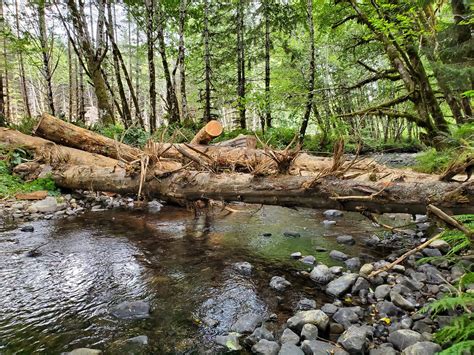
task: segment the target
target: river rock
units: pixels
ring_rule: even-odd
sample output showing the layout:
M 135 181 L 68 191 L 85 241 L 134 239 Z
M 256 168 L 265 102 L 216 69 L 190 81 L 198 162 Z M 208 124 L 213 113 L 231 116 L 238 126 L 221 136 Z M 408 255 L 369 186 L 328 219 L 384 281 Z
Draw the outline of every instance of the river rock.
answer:
M 386 301 L 381 301 L 376 304 L 376 308 L 378 312 L 381 316 L 397 316 L 403 314 L 403 312 L 399 307 L 395 306 L 392 302 Z
M 301 334 L 301 338 L 304 340 L 317 340 L 318 336 L 318 327 L 312 324 L 305 324 L 302 329 Z
M 393 345 L 389 343 L 383 343 L 385 344 L 381 344 L 378 348 L 371 349 L 369 353 L 369 355 L 397 355 L 398 353 L 393 347 Z
M 283 291 L 288 287 L 292 284 L 283 277 L 278 276 L 274 276 L 271 280 L 269 286 L 270 284 L 270 287 L 278 291 Z
M 384 300 L 389 294 L 392 286 L 384 284 L 382 285 L 377 286 L 374 292 L 375 298 L 378 300 Z
M 424 248 L 422 251 L 423 255 L 427 257 L 438 257 L 443 255 L 439 249 L 431 248 Z
M 117 318 L 122 319 L 144 319 L 149 317 L 150 307 L 148 302 L 142 301 L 126 301 L 121 303 L 116 306 L 111 310 L 111 314 Z
M 322 284 L 326 284 L 334 278 L 333 274 L 327 266 L 323 264 L 318 264 L 320 265 L 315 266 L 311 272 L 310 275 L 311 280 L 312 280 L 317 283 Z
M 393 344 L 395 348 L 401 351 L 410 346 L 420 341 L 422 337 L 421 334 L 412 330 L 405 329 L 401 329 L 393 332 L 388 336 L 388 341 Z
M 309 310 L 307 311 L 299 311 L 292 317 L 287 320 L 287 326 L 292 329 L 301 330 L 305 324 L 312 324 L 318 327 L 319 329 L 324 331 L 327 327 L 329 322 L 329 317 L 325 313 L 320 310 Z
M 440 239 L 436 239 L 438 240 L 435 240 L 430 243 L 430 247 L 433 248 L 439 249 L 441 252 L 446 253 L 450 250 L 450 244 L 445 241 Z
M 116 341 L 107 349 L 107 353 L 116 354 L 121 354 L 140 355 L 145 354 L 148 343 L 148 337 L 145 335 L 141 335 L 135 337 L 124 340 L 120 340 Z
M 366 347 L 366 342 L 367 330 L 363 327 L 353 325 L 347 329 L 338 339 L 338 343 L 342 345 L 345 350 L 347 350 L 351 354 L 358 354 L 365 353 Z
M 294 259 L 298 259 L 302 257 L 302 253 L 300 252 L 295 252 L 291 254 L 290 257 Z
M 77 348 L 79 349 L 75 349 L 70 352 L 68 352 L 65 354 L 72 355 L 98 355 L 102 354 L 102 351 L 97 349 L 83 348 Z
M 314 256 L 310 255 L 304 257 L 301 259 L 301 263 L 302 262 L 309 265 L 313 265 L 315 263 L 316 259 Z
M 348 353 L 344 350 L 339 348 L 329 343 L 317 340 L 306 340 L 301 343 L 301 348 L 306 355 L 328 355 L 326 354 L 341 355 Z
M 413 311 L 415 308 L 414 304 L 409 301 L 409 300 L 405 298 L 400 294 L 392 291 L 391 293 L 390 291 L 390 297 L 393 304 L 407 311 Z
M 56 198 L 51 196 L 49 196 L 44 199 L 36 202 L 31 205 L 31 208 L 36 210 L 36 212 L 45 213 L 52 213 L 57 211 L 58 209 L 58 204 Z
M 237 321 L 232 325 L 231 330 L 232 332 L 243 333 L 252 333 L 263 320 L 261 316 L 255 313 L 247 313 L 237 319 Z
M 163 206 L 163 204 L 156 200 L 153 200 L 148 202 L 147 207 L 150 212 L 155 213 L 159 212 Z
M 444 283 L 444 279 L 440 271 L 435 267 L 429 264 L 423 264 L 418 267 L 418 271 L 425 274 L 426 276 L 426 283 L 434 284 L 438 285 Z
M 402 355 L 433 355 L 441 351 L 441 349 L 440 345 L 436 344 L 437 343 L 426 341 L 422 341 L 424 342 L 418 342 L 408 347 L 403 350 Z
M 328 284 L 326 289 L 326 293 L 330 295 L 330 296 L 339 297 L 346 293 L 353 285 L 359 276 L 359 275 L 354 273 L 350 273 L 342 276 L 332 281 Z
M 380 238 L 376 235 L 372 235 L 364 240 L 364 243 L 368 246 L 375 246 L 379 244 L 380 242 Z
M 361 312 L 362 314 L 362 310 L 360 307 L 356 306 L 357 307 L 347 307 L 341 308 L 333 315 L 333 319 L 338 323 L 344 326 L 344 328 L 348 329 L 353 323 L 355 323 L 359 322 L 360 316 Z
M 26 226 L 21 227 L 20 231 L 25 232 L 34 232 L 34 227 L 30 225 L 26 225 Z
M 280 337 L 280 341 L 282 344 L 285 343 L 298 344 L 300 340 L 300 337 L 290 329 L 288 328 L 286 328 L 283 332 L 281 338 Z
M 298 302 L 297 307 L 298 310 L 305 310 L 316 309 L 317 305 L 316 301 L 311 299 L 305 298 L 303 298 Z
M 327 218 L 333 218 L 342 217 L 344 213 L 342 211 L 333 209 L 331 209 L 323 212 L 323 215 Z
M 303 351 L 297 346 L 293 344 L 289 343 L 283 343 L 278 353 L 278 355 L 305 355 Z
M 342 244 L 350 245 L 354 245 L 355 243 L 355 242 L 354 238 L 350 235 L 341 235 L 336 238 L 337 243 Z
M 352 271 L 358 271 L 360 267 L 361 263 L 359 258 L 358 257 L 354 257 L 349 259 L 344 262 L 348 269 Z
M 248 262 L 238 262 L 234 264 L 233 263 L 233 267 L 236 271 L 245 276 L 250 276 L 252 272 L 253 268 L 253 266 Z
M 368 263 L 363 265 L 362 266 L 359 271 L 360 274 L 364 276 L 367 276 L 374 271 L 374 266 L 372 264 Z
M 278 343 L 273 341 L 269 341 L 265 339 L 261 339 L 258 343 L 254 345 L 251 349 L 254 354 L 261 355 L 277 355 L 280 349 L 280 347 Z
M 344 261 L 348 259 L 348 256 L 344 253 L 340 251 L 336 250 L 332 250 L 329 254 L 329 255 L 332 259 L 340 261 Z
M 336 225 L 336 221 L 332 220 L 325 220 L 321 223 L 325 226 L 323 227 L 329 227 L 335 225 Z
M 283 235 L 286 237 L 290 237 L 295 238 L 301 237 L 301 234 L 299 232 L 289 231 L 285 231 L 284 233 L 283 231 Z
M 358 277 L 353 287 L 352 288 L 352 293 L 357 293 L 362 290 L 367 290 L 370 288 L 370 284 L 369 283 L 366 279 L 362 277 Z
M 216 336 L 215 341 L 216 343 L 225 347 L 229 350 L 232 351 L 238 351 L 242 350 L 242 346 L 239 343 L 239 339 L 241 335 L 237 333 L 230 333 L 227 335 L 220 335 Z
M 322 311 L 327 314 L 331 316 L 332 315 L 338 311 L 339 307 L 333 304 L 327 303 L 328 304 L 324 304 L 321 308 Z
M 330 270 L 332 274 L 337 275 L 342 275 L 342 273 L 344 269 L 342 266 L 333 266 L 328 269 Z
M 252 346 L 262 339 L 265 339 L 270 341 L 274 341 L 275 339 L 273 333 L 263 326 L 256 328 L 252 334 L 245 338 L 245 343 L 251 347 Z

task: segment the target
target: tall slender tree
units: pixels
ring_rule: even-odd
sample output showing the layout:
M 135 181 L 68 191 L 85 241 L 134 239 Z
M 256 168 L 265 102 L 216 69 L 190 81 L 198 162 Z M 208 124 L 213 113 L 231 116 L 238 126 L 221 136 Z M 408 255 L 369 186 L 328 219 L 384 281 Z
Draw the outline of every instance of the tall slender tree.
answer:
M 244 34 L 245 30 L 244 23 L 244 0 L 239 0 L 237 6 L 237 16 L 236 20 L 237 24 L 237 29 L 236 33 L 237 41 L 237 103 L 239 118 L 240 128 L 246 129 L 246 101 L 245 93 L 246 87 L 245 64 L 245 45 L 244 41 L 245 37 Z

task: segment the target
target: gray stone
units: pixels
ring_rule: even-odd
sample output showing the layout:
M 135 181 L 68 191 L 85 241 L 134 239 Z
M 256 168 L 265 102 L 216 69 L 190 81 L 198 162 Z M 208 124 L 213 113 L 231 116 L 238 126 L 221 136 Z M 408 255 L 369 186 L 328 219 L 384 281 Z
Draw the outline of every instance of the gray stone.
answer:
M 51 196 L 48 196 L 44 199 L 36 202 L 31 205 L 32 211 L 35 210 L 36 212 L 45 213 L 51 213 L 56 212 L 59 208 L 58 209 L 58 204 L 56 198 Z
M 443 255 L 439 249 L 431 248 L 424 248 L 422 251 L 423 255 L 424 255 L 427 257 L 438 257 Z
M 419 342 L 412 345 L 408 347 L 403 350 L 402 355 L 433 355 L 441 351 L 441 347 L 437 344 L 432 342 L 424 341 L 423 342 Z
M 342 276 L 332 281 L 327 285 L 326 292 L 328 294 L 335 297 L 339 297 L 345 294 L 353 285 L 359 276 L 359 275 L 354 273 L 350 273 Z
M 414 304 L 400 294 L 392 291 L 391 293 L 390 291 L 390 297 L 393 304 L 405 310 L 409 311 L 413 311 L 415 308 Z
M 350 245 L 354 245 L 355 243 L 355 242 L 354 238 L 350 235 L 341 235 L 336 238 L 337 243 L 342 244 Z
M 341 324 L 335 322 L 331 322 L 329 327 L 330 331 L 330 335 L 334 335 L 341 334 L 344 332 L 346 328 Z
M 301 263 L 302 262 L 309 265 L 313 265 L 315 263 L 316 259 L 314 256 L 310 255 L 306 256 L 305 256 L 301 259 Z
M 329 254 L 329 255 L 332 259 L 340 261 L 344 261 L 348 259 L 348 256 L 344 253 L 340 251 L 334 250 L 332 250 Z
M 270 284 L 270 287 L 278 291 L 283 291 L 288 287 L 292 284 L 283 277 L 278 276 L 274 276 L 271 280 L 269 286 Z
M 302 253 L 300 252 L 295 252 L 291 254 L 290 257 L 294 259 L 298 259 L 302 257 Z
M 389 285 L 383 284 L 385 285 L 381 285 L 377 286 L 374 292 L 375 298 L 378 300 L 384 300 L 390 294 L 391 286 Z
M 358 277 L 353 287 L 352 288 L 352 293 L 357 293 L 362 290 L 367 290 L 370 288 L 370 284 L 369 283 L 366 279 L 362 277 Z
M 280 349 L 280 347 L 278 343 L 273 341 L 265 340 L 267 339 L 263 339 L 258 342 L 258 343 L 254 345 L 251 349 L 254 354 L 261 355 L 277 355 Z
M 320 310 L 310 310 L 306 311 L 299 311 L 292 317 L 287 320 L 287 326 L 292 329 L 300 331 L 305 324 L 312 324 L 318 327 L 319 329 L 324 331 L 327 327 L 329 322 L 329 317 L 325 313 Z
M 281 347 L 279 353 L 278 351 L 278 355 L 304 355 L 304 352 L 297 346 L 293 344 L 289 343 L 283 343 Z
M 246 344 L 252 346 L 262 339 L 265 339 L 270 341 L 274 341 L 275 339 L 273 333 L 263 326 L 262 326 L 255 329 L 254 332 L 245 339 Z
M 354 323 L 360 322 L 359 321 L 360 317 L 359 316 L 358 308 L 361 310 L 360 307 L 344 307 L 345 308 L 341 308 L 333 315 L 333 319 L 337 322 L 342 325 L 347 329 L 348 328 Z
M 148 302 L 142 301 L 125 301 L 112 308 L 111 314 L 117 318 L 122 319 L 143 319 L 149 317 L 150 307 Z
M 347 354 L 347 352 L 329 343 L 317 340 L 306 340 L 301 343 L 301 348 L 306 355 L 328 355 L 326 354 L 340 355 Z
M 344 269 L 342 266 L 333 266 L 328 269 L 335 275 L 341 275 Z
M 72 355 L 98 355 L 102 354 L 102 352 L 101 350 L 86 348 L 77 348 L 79 349 L 75 349 L 70 352 L 69 352 L 65 354 Z
M 338 210 L 331 209 L 323 212 L 323 214 L 326 218 L 330 218 L 341 217 L 343 216 L 343 212 Z
M 345 264 L 349 270 L 354 271 L 358 271 L 361 265 L 360 259 L 358 257 L 354 257 L 347 260 L 345 260 Z
M 375 246 L 379 244 L 380 243 L 380 239 L 377 235 L 373 235 L 364 240 L 364 241 L 367 246 Z
M 321 284 L 326 284 L 334 278 L 333 274 L 327 266 L 323 264 L 319 264 L 314 267 L 310 274 L 310 278 L 315 282 Z
M 364 327 L 360 327 L 355 325 L 350 326 L 338 339 L 338 343 L 342 345 L 345 350 L 347 350 L 351 354 L 360 354 L 365 352 L 366 347 L 366 343 L 367 331 Z
M 327 303 L 328 304 L 324 304 L 321 308 L 322 311 L 327 314 L 331 316 L 337 312 L 339 307 L 333 304 Z
M 305 298 L 303 298 L 298 302 L 297 307 L 298 310 L 305 310 L 316 309 L 317 305 L 316 301 L 311 299 Z
M 283 332 L 281 337 L 280 340 L 281 344 L 286 343 L 298 344 L 300 340 L 300 337 L 290 329 L 288 328 L 286 328 Z
M 147 353 L 148 337 L 145 335 L 142 335 L 124 340 L 120 340 L 116 341 L 107 349 L 107 353 L 115 354 L 119 354 L 142 355 Z
M 411 329 L 411 328 L 413 324 L 413 320 L 408 316 L 404 317 L 402 317 L 402 318 L 399 323 L 400 323 L 400 327 L 403 329 Z
M 401 351 L 410 346 L 420 341 L 421 339 L 421 334 L 412 330 L 405 329 L 401 329 L 393 332 L 388 336 L 388 341 L 393 344 L 395 348 Z
M 395 265 L 392 267 L 392 271 L 402 274 L 405 273 L 406 269 L 403 265 Z
M 301 334 L 301 338 L 304 340 L 317 340 L 318 336 L 318 327 L 312 324 L 305 324 L 302 329 Z
M 445 241 L 440 239 L 436 239 L 438 240 L 435 240 L 430 243 L 430 247 L 435 248 L 440 250 L 441 252 L 446 253 L 450 250 L 450 244 Z
M 23 232 L 34 232 L 34 227 L 30 225 L 28 225 L 21 227 L 20 231 L 21 230 Z
M 220 335 L 216 336 L 215 341 L 218 344 L 223 346 L 232 351 L 238 351 L 242 350 L 242 346 L 239 343 L 239 339 L 241 335 L 237 333 L 230 333 L 227 335 Z
M 380 316 L 397 316 L 403 314 L 403 312 L 399 307 L 395 306 L 392 302 L 386 301 L 381 301 L 376 304 L 376 308 Z
M 297 238 L 302 236 L 301 235 L 299 232 L 290 231 L 287 231 L 283 232 L 283 234 L 285 237 Z
M 394 349 L 392 344 L 384 343 L 386 344 L 381 344 L 378 348 L 372 349 L 370 350 L 369 355 L 396 355 L 399 353 Z
M 367 276 L 372 272 L 374 271 L 374 266 L 372 264 L 368 263 L 363 265 L 362 266 L 359 271 L 360 274 L 366 276 Z
M 335 225 L 336 225 L 336 221 L 332 220 L 325 220 L 322 223 L 325 227 L 329 227 Z
M 239 333 L 251 333 L 261 324 L 263 320 L 261 316 L 255 313 L 247 313 L 237 319 L 237 321 L 232 325 L 231 330 L 231 331 Z
M 418 267 L 418 270 L 426 275 L 427 278 L 426 283 L 435 284 L 439 285 L 443 283 L 444 279 L 440 271 L 435 267 L 431 265 L 427 264 L 423 264 Z
M 147 206 L 149 211 L 153 213 L 159 212 L 163 206 L 164 205 L 155 200 L 151 200 L 153 201 L 148 202 Z
M 253 266 L 248 262 L 238 262 L 234 264 L 233 263 L 233 268 L 241 274 L 245 276 L 250 276 L 252 272 L 253 268 Z

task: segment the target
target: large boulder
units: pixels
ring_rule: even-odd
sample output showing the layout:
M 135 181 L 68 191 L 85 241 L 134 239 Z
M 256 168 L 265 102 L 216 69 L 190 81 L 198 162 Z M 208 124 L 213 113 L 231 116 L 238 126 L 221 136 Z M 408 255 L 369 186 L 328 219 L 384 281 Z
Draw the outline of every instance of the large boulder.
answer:
M 329 317 L 325 313 L 320 310 L 310 310 L 306 311 L 299 311 L 292 317 L 287 320 L 287 326 L 292 329 L 299 331 L 302 329 L 305 324 L 312 324 L 318 327 L 319 329 L 324 331 L 327 327 L 329 322 Z
M 317 283 L 322 284 L 326 284 L 331 281 L 334 277 L 333 273 L 330 270 L 327 265 L 322 264 L 318 264 L 320 265 L 315 266 L 311 272 L 310 275 L 311 280 L 312 280 Z
M 367 329 L 363 327 L 352 325 L 339 337 L 338 342 L 340 344 L 344 347 L 343 348 L 349 352 L 349 354 L 360 354 L 365 353 L 366 349 L 366 345 Z
M 265 340 L 267 339 L 263 339 L 258 342 L 258 343 L 254 345 L 251 349 L 254 354 L 261 355 L 277 355 L 280 349 L 280 347 L 278 343 L 273 341 Z
M 358 274 L 354 273 L 350 273 L 342 276 L 332 281 L 327 285 L 326 292 L 328 294 L 335 297 L 340 297 L 349 291 L 359 276 Z
M 401 351 L 410 346 L 415 344 L 420 341 L 422 337 L 420 333 L 407 329 L 403 329 L 392 332 L 388 337 L 388 341 L 393 344 L 395 348 Z

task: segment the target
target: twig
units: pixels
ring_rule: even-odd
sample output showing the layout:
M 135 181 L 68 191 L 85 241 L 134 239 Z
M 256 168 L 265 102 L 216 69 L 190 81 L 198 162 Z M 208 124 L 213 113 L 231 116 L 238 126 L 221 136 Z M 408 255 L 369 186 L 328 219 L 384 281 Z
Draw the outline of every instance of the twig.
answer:
M 462 232 L 471 239 L 473 239 L 474 237 L 474 232 L 473 232 L 466 227 L 464 225 L 453 218 L 434 205 L 431 204 L 427 206 L 427 211 L 432 213 L 442 220 L 447 224 L 461 231 Z
M 383 272 L 387 271 L 393 268 L 394 266 L 399 264 L 411 255 L 423 249 L 427 246 L 431 244 L 431 242 L 435 240 L 440 238 L 444 233 L 444 231 L 436 235 L 427 241 L 421 244 L 415 248 L 408 251 L 391 263 L 378 270 L 372 272 L 369 276 L 369 278 L 372 278 Z

